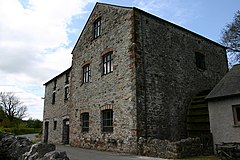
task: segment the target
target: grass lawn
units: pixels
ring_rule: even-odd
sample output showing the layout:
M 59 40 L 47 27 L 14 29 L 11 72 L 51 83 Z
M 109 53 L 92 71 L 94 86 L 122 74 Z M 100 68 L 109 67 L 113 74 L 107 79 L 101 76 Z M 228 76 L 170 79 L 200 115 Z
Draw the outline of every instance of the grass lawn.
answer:
M 218 160 L 220 159 L 215 156 L 199 156 L 197 157 L 192 157 L 180 159 L 183 160 Z

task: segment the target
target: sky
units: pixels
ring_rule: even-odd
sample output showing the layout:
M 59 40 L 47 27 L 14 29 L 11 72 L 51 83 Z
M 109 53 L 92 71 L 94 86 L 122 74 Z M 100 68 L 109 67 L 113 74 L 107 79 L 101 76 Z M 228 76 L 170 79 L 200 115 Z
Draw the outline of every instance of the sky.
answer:
M 28 115 L 26 119 L 30 118 L 43 120 L 44 92 L 44 88 L 43 84 L 71 66 L 71 52 L 97 0 L 0 0 L 0 92 L 13 92 L 28 108 Z M 106 3 L 131 7 L 136 7 L 199 34 L 216 42 L 220 42 L 221 32 L 224 27 L 229 23 L 233 21 L 234 13 L 240 9 L 240 0 L 131 0 L 99 0 L 98 2 Z

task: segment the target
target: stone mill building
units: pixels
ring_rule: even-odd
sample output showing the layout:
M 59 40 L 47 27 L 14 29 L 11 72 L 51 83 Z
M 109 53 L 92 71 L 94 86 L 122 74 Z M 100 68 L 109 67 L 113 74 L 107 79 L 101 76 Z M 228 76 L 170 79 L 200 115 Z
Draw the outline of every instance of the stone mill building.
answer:
M 51 143 L 68 143 L 73 146 L 103 150 L 137 153 L 141 150 L 140 141 L 149 138 L 174 142 L 190 136 L 188 120 L 189 107 L 194 97 L 212 89 L 228 71 L 225 48 L 217 43 L 206 38 L 160 18 L 134 7 L 124 7 L 100 3 L 96 4 L 72 51 L 72 66 L 68 69 L 45 83 L 44 122 L 44 141 Z M 194 131 L 199 133 L 205 130 L 200 127 Z

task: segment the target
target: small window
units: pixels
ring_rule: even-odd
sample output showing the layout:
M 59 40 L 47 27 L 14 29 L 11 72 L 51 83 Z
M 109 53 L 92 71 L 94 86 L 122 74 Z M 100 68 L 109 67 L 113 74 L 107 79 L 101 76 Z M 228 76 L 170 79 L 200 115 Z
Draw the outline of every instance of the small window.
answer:
M 236 125 L 240 125 L 240 105 L 235 105 L 237 106 L 233 106 L 233 110 L 234 124 Z
M 56 94 L 54 91 L 52 94 L 52 104 L 55 104 L 55 100 Z
M 112 56 L 112 52 L 110 52 L 108 53 L 104 55 L 103 54 L 102 61 L 103 75 L 105 75 L 112 72 L 113 70 L 113 66 L 112 62 L 113 64 L 112 60 L 113 62 Z
M 69 92 L 70 94 L 69 90 L 69 86 L 65 86 L 65 89 L 64 100 L 68 100 L 69 96 Z
M 86 113 L 82 113 L 81 116 L 81 121 L 82 123 L 81 122 L 82 126 L 82 132 L 88 132 L 89 130 L 89 113 L 85 112 Z
M 57 121 L 55 119 L 54 123 L 53 130 L 56 130 L 57 126 Z
M 84 66 L 83 67 L 83 83 L 86 83 L 91 81 L 91 74 L 90 65 L 88 64 Z
M 57 84 L 57 80 L 54 80 L 54 83 L 53 90 L 56 90 Z
M 113 110 L 111 109 L 105 109 L 107 110 L 103 110 L 102 113 L 102 132 L 113 132 Z
M 195 54 L 196 62 L 196 66 L 201 69 L 205 69 L 204 70 L 206 69 L 205 62 L 205 55 L 201 53 L 197 52 Z
M 94 23 L 93 27 L 93 31 L 94 37 L 95 38 L 99 37 L 101 33 L 101 18 L 98 18 Z
M 70 74 L 71 73 L 67 72 L 65 78 L 65 84 L 69 84 L 70 80 Z

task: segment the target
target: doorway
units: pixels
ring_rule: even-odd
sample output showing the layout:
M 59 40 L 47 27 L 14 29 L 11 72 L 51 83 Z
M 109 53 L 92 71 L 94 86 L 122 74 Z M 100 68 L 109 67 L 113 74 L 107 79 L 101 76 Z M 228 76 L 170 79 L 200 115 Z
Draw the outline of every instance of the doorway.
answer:
M 69 144 L 69 119 L 64 119 L 63 122 L 63 127 L 62 142 L 64 144 Z
M 47 120 L 45 123 L 44 136 L 44 143 L 48 143 L 48 136 L 49 132 L 48 134 L 49 130 L 49 123 Z

